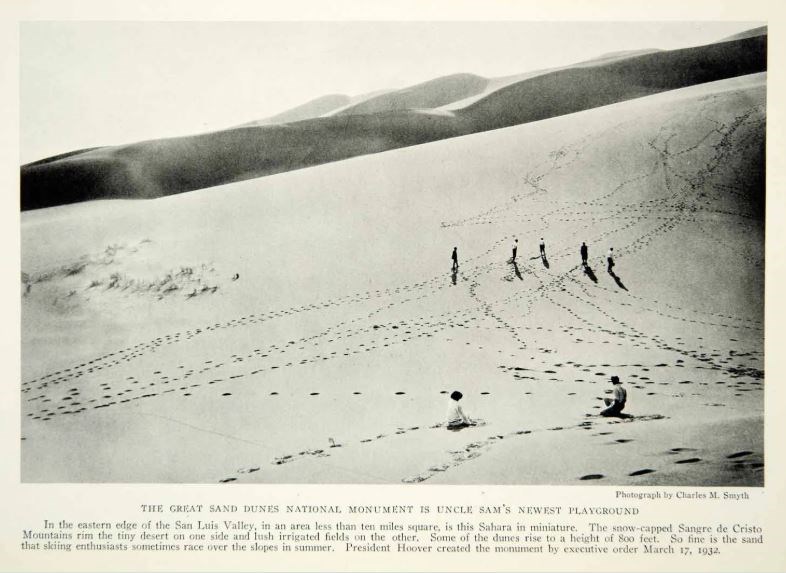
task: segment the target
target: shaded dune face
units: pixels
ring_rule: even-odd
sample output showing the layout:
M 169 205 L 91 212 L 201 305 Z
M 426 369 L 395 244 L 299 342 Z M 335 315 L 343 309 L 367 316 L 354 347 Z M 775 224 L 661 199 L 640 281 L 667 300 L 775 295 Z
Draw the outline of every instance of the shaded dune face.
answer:
M 487 79 L 467 74 L 457 74 L 370 99 L 330 117 L 308 119 L 284 125 L 242 127 L 194 136 L 158 140 L 65 154 L 21 167 L 21 209 L 26 210 L 104 198 L 154 198 L 279 173 L 372 153 L 541 120 L 682 87 L 759 72 L 766 70 L 766 35 L 699 47 L 634 56 L 597 66 L 570 68 L 530 78 L 506 87 L 451 115 L 423 111 L 478 94 L 489 84 Z

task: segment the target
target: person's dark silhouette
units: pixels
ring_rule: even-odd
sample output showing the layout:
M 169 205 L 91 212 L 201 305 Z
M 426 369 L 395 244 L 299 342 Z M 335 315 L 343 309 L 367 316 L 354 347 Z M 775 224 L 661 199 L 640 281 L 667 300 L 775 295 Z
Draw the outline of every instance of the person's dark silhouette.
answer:
M 516 262 L 517 252 L 518 240 L 517 237 L 514 241 L 512 249 L 512 262 Z
M 452 267 L 454 270 L 458 268 L 458 262 L 457 247 L 454 247 L 452 254 Z
M 615 263 L 614 262 L 613 255 L 614 255 L 613 251 L 613 247 L 610 247 L 608 252 L 607 255 L 607 269 L 610 274 L 614 272 L 612 270 L 613 268 Z
M 541 258 L 545 259 L 546 255 L 545 254 L 545 242 L 543 238 L 541 238 L 540 241 L 539 245 L 540 253 Z
M 599 415 L 606 417 L 621 417 L 622 410 L 624 409 L 627 399 L 627 393 L 624 387 L 622 386 L 618 376 L 611 376 L 611 382 L 614 388 L 613 391 L 613 398 L 604 398 L 603 400 L 606 408 L 601 411 Z
M 580 248 L 580 252 L 582 260 L 582 265 L 586 267 L 587 266 L 588 254 L 588 248 L 584 242 L 582 242 L 582 244 Z

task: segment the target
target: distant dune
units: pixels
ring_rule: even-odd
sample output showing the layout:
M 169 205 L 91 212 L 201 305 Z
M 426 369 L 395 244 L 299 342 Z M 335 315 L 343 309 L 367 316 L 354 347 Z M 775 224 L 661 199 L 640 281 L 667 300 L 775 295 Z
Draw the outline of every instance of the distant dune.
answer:
M 473 74 L 455 74 L 422 83 L 411 87 L 380 95 L 343 110 L 340 114 L 365 114 L 412 109 L 435 108 L 482 92 L 488 83 L 488 79 Z
M 477 131 L 505 127 L 571 113 L 678 88 L 759 72 L 766 70 L 766 36 L 752 38 L 686 49 L 645 54 L 587 68 L 570 68 L 526 80 L 500 90 L 459 112 L 471 119 Z
M 749 38 L 758 36 L 767 35 L 768 30 L 767 26 L 762 26 L 756 28 L 739 33 L 728 37 L 723 39 L 722 41 L 729 41 Z
M 246 123 L 239 127 L 262 125 L 266 125 L 299 121 L 320 116 L 349 104 L 351 100 L 349 96 L 342 94 L 332 94 L 317 98 L 299 106 L 267 118 Z
M 468 74 L 449 76 L 368 99 L 331 116 L 276 125 L 242 127 L 200 135 L 151 141 L 66 154 L 21 167 L 21 208 L 26 210 L 104 198 L 154 198 L 417 144 L 545 119 L 687 86 L 766 71 L 766 35 L 692 48 L 629 56 L 613 56 L 610 62 L 581 63 L 575 66 L 527 78 L 493 92 L 451 115 L 424 114 L 414 110 L 432 109 L 483 92 L 490 80 Z M 288 112 L 294 118 L 296 110 L 316 104 L 319 100 Z

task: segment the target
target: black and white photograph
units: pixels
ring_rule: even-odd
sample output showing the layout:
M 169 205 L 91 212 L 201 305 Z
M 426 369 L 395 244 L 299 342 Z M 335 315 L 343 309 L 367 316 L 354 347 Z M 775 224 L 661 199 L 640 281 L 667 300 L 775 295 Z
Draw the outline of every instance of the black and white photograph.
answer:
M 767 21 L 63 21 L 22 21 L 19 26 L 19 154 L 21 357 L 21 482 L 53 484 L 322 484 L 632 486 L 764 486 L 765 135 L 767 119 Z

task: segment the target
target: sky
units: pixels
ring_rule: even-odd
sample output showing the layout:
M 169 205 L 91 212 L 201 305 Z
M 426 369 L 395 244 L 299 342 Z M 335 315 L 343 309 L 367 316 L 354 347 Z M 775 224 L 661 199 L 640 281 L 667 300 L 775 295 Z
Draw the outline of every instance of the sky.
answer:
M 614 22 L 445 22 L 24 22 L 20 27 L 20 162 L 24 163 L 77 149 L 198 133 L 220 129 L 271 116 L 326 94 L 358 95 L 382 89 L 401 88 L 453 73 L 473 73 L 487 77 L 499 77 L 579 62 L 609 52 L 647 48 L 674 49 L 710 43 L 762 24 L 755 22 Z

